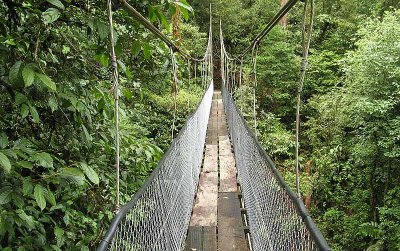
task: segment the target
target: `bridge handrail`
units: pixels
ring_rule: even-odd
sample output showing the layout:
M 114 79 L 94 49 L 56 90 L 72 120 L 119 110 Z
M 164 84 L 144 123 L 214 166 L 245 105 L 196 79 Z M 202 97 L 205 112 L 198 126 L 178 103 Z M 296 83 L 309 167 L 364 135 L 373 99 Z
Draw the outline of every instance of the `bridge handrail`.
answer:
M 287 184 L 284 180 L 282 176 L 269 156 L 259 143 L 258 140 L 252 132 L 244 118 L 237 107 L 231 96 L 222 83 L 221 88 L 222 94 L 225 110 L 227 116 L 229 129 L 231 137 L 235 137 L 234 127 L 233 122 L 232 113 L 235 113 L 239 118 L 239 123 L 242 124 L 253 142 L 257 150 L 266 161 L 268 163 L 268 167 L 272 170 L 274 177 L 277 181 L 279 185 L 283 188 L 290 198 L 293 203 L 296 207 L 298 213 L 301 217 L 305 224 L 312 238 L 319 250 L 326 251 L 330 251 L 331 249 L 323 236 L 321 232 L 312 219 L 302 200 L 292 190 Z M 240 180 L 240 164 L 237 160 L 238 175 Z M 235 144 L 237 141 L 237 139 L 232 139 L 233 144 L 235 149 Z M 235 154 L 235 157 L 238 158 L 239 154 Z
M 171 145 L 158 165 L 153 171 L 144 184 L 128 203 L 124 205 L 113 219 L 103 239 L 97 249 L 97 251 L 104 251 L 109 249 L 115 237 L 116 233 L 122 222 L 128 214 L 139 202 L 142 197 L 153 183 L 153 182 L 162 170 L 160 169 L 165 166 L 166 162 L 171 156 L 171 152 L 174 151 L 182 138 L 185 132 L 190 129 L 190 124 L 195 118 L 201 112 L 204 114 L 200 114 L 203 120 L 199 122 L 202 123 L 202 128 L 198 128 L 200 131 L 199 142 L 192 142 L 201 145 L 198 150 L 197 162 L 194 168 L 200 170 L 203 151 L 203 147 L 205 140 L 208 119 L 211 107 L 211 103 L 214 86 L 213 82 L 211 82 L 201 101 L 198 105 L 195 112 L 188 118 L 184 126 L 180 131 L 176 138 L 173 141 Z M 193 190 L 190 195 L 190 199 L 194 201 L 194 195 L 197 188 L 198 175 L 192 177 L 197 178 L 193 185 Z M 190 207 L 190 212 L 181 212 L 188 216 L 184 223 L 185 224 L 189 224 L 190 215 L 192 208 Z M 186 232 L 185 228 L 184 232 Z

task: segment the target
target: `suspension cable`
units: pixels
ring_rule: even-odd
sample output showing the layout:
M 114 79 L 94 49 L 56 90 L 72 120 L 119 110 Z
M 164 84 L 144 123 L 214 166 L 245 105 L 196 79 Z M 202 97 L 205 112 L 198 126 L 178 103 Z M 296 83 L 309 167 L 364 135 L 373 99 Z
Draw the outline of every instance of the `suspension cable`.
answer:
M 171 129 L 171 138 L 173 141 L 174 137 L 174 132 L 176 128 L 175 126 L 177 113 L 177 105 L 178 85 L 178 81 L 177 72 L 178 68 L 176 58 L 174 52 L 172 48 L 170 48 L 171 58 L 173 74 L 172 78 L 172 82 L 173 100 L 174 106 L 173 117 L 173 121 Z
M 256 98 L 257 80 L 257 72 L 256 68 L 257 60 L 257 56 L 258 48 L 257 44 L 254 44 L 254 46 L 252 50 L 253 60 L 253 72 L 254 76 L 253 93 L 253 110 L 254 128 L 255 135 L 256 139 L 258 137 L 257 130 L 257 123 L 256 104 Z
M 236 89 L 237 91 L 236 82 L 236 76 L 237 66 L 236 61 L 234 61 L 234 65 L 233 76 L 233 92 L 236 97 Z
M 119 126 L 119 89 L 118 74 L 117 63 L 114 45 L 113 24 L 112 9 L 112 5 L 111 0 L 107 0 L 107 10 L 109 22 L 109 34 L 110 52 L 110 56 L 112 75 L 112 86 L 111 90 L 113 93 L 114 98 L 115 128 L 115 157 L 116 179 L 116 196 L 115 209 L 115 213 L 118 213 L 120 209 L 120 149 Z
M 260 43 L 260 42 L 279 22 L 295 5 L 299 0 L 289 0 L 278 12 L 269 22 L 263 30 L 253 39 L 251 43 L 241 54 L 234 58 L 234 59 L 238 60 L 238 59 L 243 57 L 244 56 L 256 45 Z M 302 0 L 300 1 L 304 1 L 306 0 Z
M 305 0 L 303 15 L 302 32 L 302 41 L 303 57 L 301 63 L 301 68 L 300 81 L 297 94 L 296 120 L 296 180 L 296 188 L 298 196 L 301 197 L 300 190 L 300 176 L 299 153 L 299 148 L 300 120 L 301 93 L 303 89 L 307 67 L 308 62 L 307 61 L 311 42 L 311 38 L 313 26 L 314 18 L 314 0 Z M 308 10 L 307 12 L 308 2 L 310 2 L 310 11 L 308 31 L 307 33 L 307 18 Z
M 191 66 L 189 58 L 187 61 L 188 69 L 188 93 L 187 97 L 188 95 L 187 102 L 188 110 L 188 114 L 190 114 L 190 89 L 191 73 Z
M 197 79 L 197 63 L 195 60 L 194 65 L 194 83 L 196 86 L 198 82 Z
M 155 35 L 158 37 L 172 49 L 182 55 L 184 58 L 199 62 L 203 60 L 205 58 L 199 59 L 193 57 L 189 54 L 184 51 L 170 40 L 170 39 L 157 28 L 148 20 L 144 17 L 134 8 L 125 0 L 118 0 L 118 1 L 125 10 L 134 18 L 150 31 Z
M 242 80 L 243 64 L 243 58 L 241 58 L 240 61 L 240 69 L 239 80 L 240 96 L 240 110 L 242 114 L 243 102 L 243 93 Z

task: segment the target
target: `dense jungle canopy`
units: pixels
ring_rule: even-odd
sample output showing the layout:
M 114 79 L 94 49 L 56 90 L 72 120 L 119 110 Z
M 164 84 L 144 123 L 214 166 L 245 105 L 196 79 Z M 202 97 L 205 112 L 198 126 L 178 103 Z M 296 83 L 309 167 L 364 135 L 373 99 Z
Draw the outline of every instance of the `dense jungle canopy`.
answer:
M 105 1 L 89 0 L 0 0 L 0 250 L 93 250 L 103 237 L 114 214 L 115 195 L 114 138 L 114 100 L 111 92 L 108 20 Z M 300 164 L 301 168 L 301 197 L 333 250 L 400 250 L 400 3 L 396 0 L 316 0 L 316 13 L 306 81 L 302 95 Z M 121 203 L 128 202 L 157 165 L 171 142 L 171 128 L 174 118 L 170 51 L 166 45 L 137 22 L 116 4 L 114 8 L 114 38 L 121 89 L 120 111 L 121 163 Z M 300 72 L 302 7 L 299 3 L 260 44 L 257 60 L 257 101 L 258 139 L 274 161 L 288 183 L 295 187 L 295 129 L 296 97 Z M 241 52 L 260 31 L 286 0 L 210 0 L 202 1 L 144 0 L 129 2 L 141 13 L 185 50 L 201 57 L 207 44 L 210 3 L 213 10 L 214 65 L 218 65 L 219 41 L 219 22 L 221 18 L 227 51 L 233 55 Z M 202 96 L 203 88 L 200 78 L 192 80 L 189 87 L 186 59 L 178 58 L 179 89 L 175 132 L 180 129 Z M 237 104 L 242 107 L 245 118 L 252 124 L 252 64 L 246 60 L 241 90 L 245 97 Z

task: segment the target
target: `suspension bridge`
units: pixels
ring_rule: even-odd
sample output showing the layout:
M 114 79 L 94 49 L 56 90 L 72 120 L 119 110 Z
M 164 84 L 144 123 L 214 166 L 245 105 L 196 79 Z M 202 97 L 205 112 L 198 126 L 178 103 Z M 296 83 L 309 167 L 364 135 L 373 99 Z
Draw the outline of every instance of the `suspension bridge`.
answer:
M 124 0 L 118 0 L 122 7 L 137 20 L 167 44 L 171 50 L 175 99 L 177 90 L 177 61 L 174 54 L 179 54 L 187 61 L 190 74 L 190 61 L 194 62 L 195 70 L 200 66 L 200 76 L 205 90 L 204 95 L 196 110 L 188 119 L 177 136 L 172 133 L 173 141 L 160 163 L 130 202 L 119 208 L 119 186 L 117 190 L 117 213 L 98 248 L 99 251 L 106 250 L 197 250 L 245 251 L 250 250 L 331 250 L 320 231 L 311 218 L 299 195 L 299 180 L 297 184 L 297 193 L 293 192 L 285 182 L 271 159 L 258 142 L 255 104 L 257 50 L 260 42 L 279 21 L 299 1 L 290 0 L 271 20 L 239 57 L 230 57 L 225 49 L 222 28 L 220 28 L 220 83 L 214 83 L 213 48 L 212 40 L 211 13 L 208 44 L 203 58 L 197 59 L 181 49 Z M 250 129 L 235 102 L 242 94 L 236 90 L 242 85 L 242 72 L 244 60 L 250 52 L 254 71 L 254 128 Z M 313 0 L 304 1 L 303 40 L 303 55 L 300 84 L 298 95 L 299 101 L 306 69 L 313 13 Z M 118 79 L 115 54 L 111 43 L 112 78 L 116 105 L 116 135 L 118 135 Z M 119 140 L 116 136 L 116 146 L 117 186 L 119 185 Z M 110 27 L 112 27 L 112 15 L 111 0 L 107 0 Z M 296 151 L 298 157 L 298 125 Z M 297 162 L 297 175 L 300 170 Z M 112 31 L 110 37 L 112 42 Z

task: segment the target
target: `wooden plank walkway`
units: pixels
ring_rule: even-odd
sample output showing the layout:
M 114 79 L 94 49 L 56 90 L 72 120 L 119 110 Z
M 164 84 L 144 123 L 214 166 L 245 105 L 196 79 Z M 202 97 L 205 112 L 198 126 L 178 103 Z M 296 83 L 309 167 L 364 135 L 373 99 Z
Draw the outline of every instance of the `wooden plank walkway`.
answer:
M 227 124 L 220 92 L 215 90 L 213 98 L 210 116 L 208 124 L 207 134 L 203 164 L 194 206 L 187 237 L 185 250 L 192 251 L 211 251 L 215 250 L 226 251 L 245 251 L 249 250 L 243 224 L 236 175 L 235 159 L 230 140 L 228 136 Z

